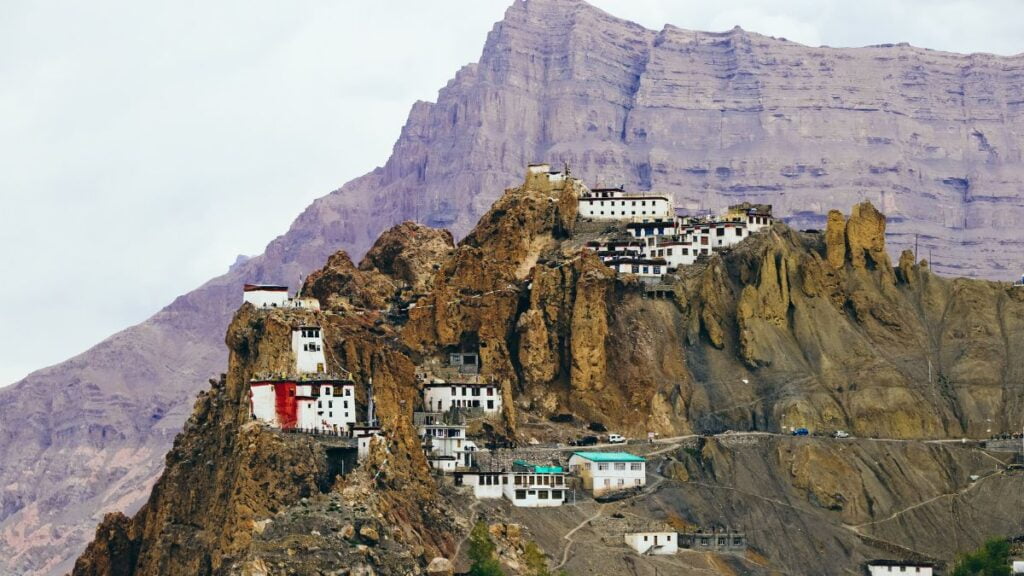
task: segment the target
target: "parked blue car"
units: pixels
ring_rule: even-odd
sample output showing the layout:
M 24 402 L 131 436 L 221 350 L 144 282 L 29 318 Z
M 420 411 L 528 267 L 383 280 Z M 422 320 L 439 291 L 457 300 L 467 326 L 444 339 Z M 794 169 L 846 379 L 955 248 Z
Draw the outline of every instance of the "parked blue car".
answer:
M 804 428 L 801 427 L 794 430 L 793 429 L 792 435 L 795 436 L 807 436 L 810 434 L 809 433 L 808 429 Z

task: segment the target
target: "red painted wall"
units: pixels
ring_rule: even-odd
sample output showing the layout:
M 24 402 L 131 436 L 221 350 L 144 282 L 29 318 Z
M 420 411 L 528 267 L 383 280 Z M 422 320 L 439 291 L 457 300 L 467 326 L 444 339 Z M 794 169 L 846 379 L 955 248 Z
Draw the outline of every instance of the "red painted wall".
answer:
M 289 429 L 294 428 L 297 424 L 297 401 L 295 396 L 296 392 L 296 384 L 292 382 L 275 383 L 275 409 L 278 422 L 282 429 Z

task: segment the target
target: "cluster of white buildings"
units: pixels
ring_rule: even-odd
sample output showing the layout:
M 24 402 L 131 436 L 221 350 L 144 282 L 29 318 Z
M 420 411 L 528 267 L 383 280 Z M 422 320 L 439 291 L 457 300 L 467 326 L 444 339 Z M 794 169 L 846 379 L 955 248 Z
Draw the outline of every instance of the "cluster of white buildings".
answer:
M 605 264 L 622 274 L 633 274 L 648 278 L 656 278 L 678 267 L 693 264 L 700 257 L 710 255 L 713 251 L 728 248 L 772 224 L 771 206 L 746 203 L 732 206 L 722 215 L 677 215 L 671 196 L 652 193 L 626 193 L 622 187 L 589 189 L 585 187 L 578 204 L 578 213 L 581 218 L 594 221 L 624 222 L 626 235 L 615 238 L 591 242 L 586 245 L 596 252 Z M 548 165 L 538 165 L 546 171 Z
M 586 245 L 596 252 L 603 262 L 620 273 L 635 274 L 644 277 L 658 277 L 676 268 L 693 264 L 701 257 L 708 256 L 714 251 L 731 247 L 757 232 L 772 225 L 771 206 L 743 204 L 732 206 L 721 216 L 676 216 L 670 201 L 656 205 L 656 213 L 637 216 L 626 216 L 631 220 L 625 223 L 625 237 L 590 242 Z M 622 217 L 603 215 L 592 208 L 584 212 L 582 205 L 596 202 L 591 198 L 583 197 L 580 214 L 599 220 L 618 220 Z M 600 192 L 615 198 L 633 198 L 619 189 Z M 637 200 L 644 203 L 651 200 Z

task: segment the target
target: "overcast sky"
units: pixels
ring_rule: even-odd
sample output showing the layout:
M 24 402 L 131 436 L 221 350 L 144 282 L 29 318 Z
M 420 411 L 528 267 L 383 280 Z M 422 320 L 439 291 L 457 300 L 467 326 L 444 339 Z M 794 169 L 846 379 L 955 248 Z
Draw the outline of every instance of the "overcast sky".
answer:
M 0 262 L 5 277 L 0 287 L 0 386 L 82 351 L 115 331 L 145 319 L 176 296 L 225 271 L 238 254 L 258 254 L 311 200 L 384 163 L 415 99 L 431 100 L 458 68 L 478 58 L 486 35 L 512 0 L 452 0 L 141 2 L 135 0 L 53 1 L 3 0 L 0 29 Z M 734 26 L 811 45 L 852 46 L 905 41 L 919 46 L 961 52 L 1018 53 L 1024 51 L 1024 2 L 1013 0 L 933 0 L 785 1 L 595 0 L 603 10 L 659 30 L 666 22 L 685 28 L 720 31 Z

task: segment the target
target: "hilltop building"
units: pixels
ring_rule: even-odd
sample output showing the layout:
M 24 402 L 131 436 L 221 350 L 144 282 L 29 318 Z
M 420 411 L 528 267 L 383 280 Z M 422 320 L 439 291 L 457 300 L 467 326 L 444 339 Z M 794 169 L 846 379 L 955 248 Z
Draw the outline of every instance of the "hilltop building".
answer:
M 624 452 L 575 452 L 569 459 L 568 464 L 570 471 L 578 475 L 581 479 L 585 490 L 591 491 L 594 496 L 599 496 L 616 490 L 638 488 L 646 485 L 645 458 Z
M 592 190 L 585 190 L 579 200 L 578 213 L 580 217 L 598 220 L 630 220 L 644 222 L 662 219 L 671 220 L 674 216 L 673 200 L 669 196 L 650 193 L 644 193 L 634 194 L 626 193 L 622 187 L 616 188 L 596 188 Z
M 292 331 L 292 350 L 296 360 L 296 372 L 301 373 L 324 373 L 326 364 L 320 326 L 302 326 Z
M 288 287 L 283 285 L 261 284 L 245 284 L 243 288 L 243 303 L 249 303 L 258 309 L 275 308 L 298 308 L 314 310 L 320 310 L 320 305 L 317 299 L 298 295 L 292 299 L 288 294 Z
M 250 412 L 253 417 L 283 430 L 293 429 L 341 434 L 355 421 L 354 383 L 350 380 L 318 374 L 293 378 L 260 378 L 250 381 Z

